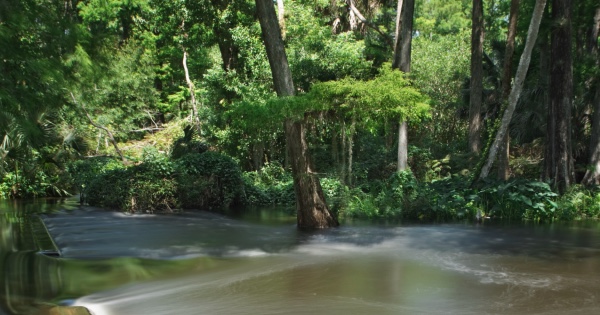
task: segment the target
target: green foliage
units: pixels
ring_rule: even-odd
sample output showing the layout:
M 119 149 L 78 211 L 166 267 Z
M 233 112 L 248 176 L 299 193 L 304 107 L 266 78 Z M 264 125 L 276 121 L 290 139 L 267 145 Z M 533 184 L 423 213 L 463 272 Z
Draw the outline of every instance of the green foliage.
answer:
M 83 171 L 77 180 L 84 189 L 87 202 L 92 205 L 134 212 L 157 212 L 172 211 L 178 207 L 189 208 L 202 208 L 215 209 L 228 207 L 244 201 L 244 188 L 240 170 L 234 160 L 229 157 L 216 152 L 190 153 L 184 155 L 176 160 L 172 161 L 165 155 L 150 147 L 144 150 L 142 161 L 138 164 L 126 167 L 111 161 L 98 161 L 90 160 L 78 163 L 72 168 L 72 172 Z
M 170 157 L 173 159 L 177 159 L 187 154 L 192 153 L 196 153 L 200 154 L 206 152 L 208 149 L 208 145 L 194 138 L 194 132 L 192 126 L 185 126 L 184 129 L 184 136 L 175 140 L 172 146 Z
M 177 184 L 173 176 L 175 170 L 172 163 L 163 155 L 159 153 L 154 149 L 149 148 L 144 151 L 142 163 L 128 167 L 123 166 L 114 162 L 102 163 L 91 162 L 87 165 L 83 164 L 80 168 L 86 167 L 97 175 L 81 179 L 87 196 L 85 200 L 91 205 L 134 212 L 172 211 L 177 205 L 176 194 Z M 100 167 L 99 173 L 96 168 Z
M 242 203 L 244 199 L 244 183 L 242 179 L 242 173 L 237 164 L 232 158 L 217 152 L 209 151 L 201 154 L 195 153 L 187 154 L 175 161 L 175 165 L 177 170 L 178 192 L 178 197 L 183 208 L 225 208 L 233 205 Z
M 50 175 L 42 170 L 38 170 L 33 174 L 28 174 L 25 176 L 16 172 L 6 172 L 0 180 L 0 199 L 17 198 L 29 198 L 53 196 L 67 196 L 71 194 L 64 188 L 64 183 L 60 182 L 63 180 L 57 175 Z
M 514 179 L 505 182 L 486 180 L 479 189 L 478 194 L 478 201 L 483 207 L 487 215 L 491 217 L 516 220 L 551 220 L 555 217 L 558 206 L 556 202 L 558 195 L 554 193 L 547 183 L 523 179 Z
M 463 101 L 463 89 L 464 81 L 469 75 L 469 40 L 470 32 L 462 32 L 452 35 L 448 35 L 435 40 L 422 36 L 413 39 L 413 57 L 411 67 L 411 77 L 414 87 L 430 98 L 431 102 L 431 120 L 427 132 L 424 136 L 433 139 L 428 144 L 437 151 L 436 146 L 445 148 L 444 155 L 466 147 L 465 138 L 467 124 L 463 117 L 468 117 L 464 113 L 468 112 Z
M 246 189 L 246 198 L 249 205 L 293 205 L 295 201 L 293 182 L 291 174 L 287 171 L 277 162 L 273 162 L 265 164 L 260 171 L 245 172 L 243 175 Z
M 329 17 L 325 17 L 315 14 L 314 3 L 290 2 L 285 9 L 292 13 L 286 21 L 286 40 L 290 66 L 292 71 L 294 83 L 302 91 L 309 91 L 313 83 L 336 80 L 348 77 L 359 79 L 367 79 L 372 76 L 372 63 L 364 58 L 366 48 L 364 42 L 358 39 L 354 33 L 346 32 L 334 35 L 331 26 L 327 24 Z
M 73 161 L 67 165 L 67 171 L 71 176 L 73 188 L 81 194 L 81 198 L 85 199 L 89 191 L 89 187 L 88 184 L 98 176 L 115 169 L 120 169 L 123 167 L 121 162 L 111 157 L 99 156 L 101 157 L 94 157 L 87 159 Z
M 418 193 L 419 189 L 419 185 L 411 171 L 395 172 L 389 179 L 382 181 L 372 181 L 369 186 L 356 189 L 350 191 L 351 197 L 346 208 L 341 211 L 344 216 L 370 218 L 402 218 L 412 211 L 419 197 Z
M 580 185 L 574 185 L 562 195 L 559 197 L 557 202 L 558 206 L 556 217 L 563 220 L 596 219 L 600 218 L 600 192 L 597 187 L 590 188 Z
M 418 31 L 420 35 L 428 38 L 441 37 L 462 32 L 469 30 L 471 23 L 471 1 L 467 0 L 454 1 L 434 0 L 424 1 L 419 5 L 416 6 L 415 19 L 415 24 L 414 29 Z
M 158 106 L 158 94 L 154 86 L 155 75 L 152 65 L 152 55 L 136 41 L 132 40 L 120 48 L 111 59 L 96 64 L 93 72 L 88 74 L 83 68 L 82 61 L 73 61 L 74 68 L 81 70 L 79 82 L 72 87 L 71 91 L 75 96 L 77 109 L 69 119 L 79 124 L 90 125 L 88 118 L 83 114 L 83 106 L 90 115 L 95 123 L 105 126 L 113 132 L 118 139 L 125 140 L 136 137 L 140 134 L 130 131 L 154 125 L 154 118 L 157 113 Z M 88 132 L 97 134 L 98 130 L 91 127 Z
M 391 117 L 412 122 L 420 122 L 429 117 L 429 110 L 428 99 L 413 87 L 402 72 L 393 70 L 389 65 L 383 65 L 379 74 L 373 80 L 365 81 L 360 81 L 352 79 L 347 79 L 316 84 L 308 95 L 314 99 L 310 100 L 317 106 L 327 106 L 323 109 L 330 108 L 355 114 L 367 123 L 374 119 L 381 119 Z

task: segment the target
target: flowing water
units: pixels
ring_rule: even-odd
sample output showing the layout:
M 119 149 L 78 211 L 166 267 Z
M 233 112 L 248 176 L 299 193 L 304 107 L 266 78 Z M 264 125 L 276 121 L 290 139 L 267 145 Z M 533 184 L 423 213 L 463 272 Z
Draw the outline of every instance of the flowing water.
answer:
M 0 275 L 2 279 L 0 314 L 34 314 L 42 302 L 85 306 L 95 315 L 156 314 L 367 314 L 600 314 L 600 224 L 596 222 L 542 225 L 454 224 L 430 225 L 376 224 L 347 222 L 340 228 L 309 232 L 297 231 L 293 217 L 289 213 L 268 209 L 257 210 L 242 216 L 226 216 L 200 211 L 169 215 L 129 215 L 76 205 L 72 199 L 52 204 L 41 202 L 34 204 L 0 204 Z M 32 212 L 44 212 L 41 217 L 61 254 L 60 259 L 39 254 L 40 244 L 31 240 Z

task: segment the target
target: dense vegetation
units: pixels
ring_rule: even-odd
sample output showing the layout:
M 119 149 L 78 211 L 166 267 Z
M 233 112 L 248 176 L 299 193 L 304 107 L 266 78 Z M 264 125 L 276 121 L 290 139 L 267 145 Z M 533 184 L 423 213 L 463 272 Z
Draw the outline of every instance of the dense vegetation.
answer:
M 64 0 L 9 0 L 0 2 L 0 198 L 26 198 L 81 193 L 83 202 L 126 211 L 171 211 L 182 208 L 216 209 L 247 205 L 293 205 L 296 201 L 284 121 L 301 122 L 305 129 L 313 169 L 331 211 L 339 216 L 425 220 L 473 219 L 484 216 L 508 219 L 544 220 L 600 217 L 600 55 L 599 51 L 600 5 L 595 1 L 552 0 L 545 7 L 520 95 L 505 136 L 508 145 L 499 151 L 490 175 L 480 173 L 510 102 L 511 80 L 517 71 L 517 61 L 524 51 L 534 7 L 547 1 L 524 0 L 470 1 L 415 0 L 414 6 L 410 70 L 394 67 L 398 3 L 393 1 L 281 1 L 279 23 L 295 87 L 295 96 L 277 98 L 254 1 Z M 398 170 L 398 132 L 401 122 L 408 122 L 408 170 Z M 476 43 L 474 21 L 482 21 L 481 60 L 474 58 Z M 511 41 L 511 17 L 515 17 L 514 37 Z M 480 17 L 472 4 L 483 5 Z

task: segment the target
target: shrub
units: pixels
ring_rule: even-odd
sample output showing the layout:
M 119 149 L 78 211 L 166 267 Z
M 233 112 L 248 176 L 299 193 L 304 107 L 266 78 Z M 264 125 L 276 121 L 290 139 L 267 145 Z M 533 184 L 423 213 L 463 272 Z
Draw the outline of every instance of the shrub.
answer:
M 241 171 L 238 165 L 231 157 L 215 152 L 209 151 L 201 154 L 195 153 L 186 154 L 174 162 L 177 170 L 178 194 L 180 202 L 182 207 L 187 208 L 203 207 L 214 208 L 230 207 L 232 205 L 241 203 L 244 199 L 244 184 Z
M 563 220 L 574 220 L 588 218 L 600 218 L 600 192 L 597 187 L 590 188 L 580 185 L 574 185 L 558 199 L 558 210 L 557 217 Z
M 117 209 L 133 212 L 156 212 L 171 211 L 177 207 L 177 184 L 174 177 L 174 168 L 172 164 L 166 157 L 152 148 L 146 148 L 143 154 L 142 163 L 127 168 L 108 163 L 101 168 L 98 175 L 90 179 L 85 190 L 87 194 L 86 201 L 91 205 Z
M 522 179 L 515 179 L 507 181 L 499 181 L 487 180 L 482 183 L 478 193 L 478 199 L 488 216 L 506 219 L 545 220 L 550 220 L 555 217 L 555 213 L 558 207 L 555 201 L 558 195 L 551 190 L 550 186 L 546 183 L 537 181 Z
M 246 199 L 249 204 L 256 205 L 294 205 L 295 199 L 292 175 L 288 172 L 277 162 L 272 162 L 266 164 L 260 171 L 244 172 L 244 181 L 246 189 Z

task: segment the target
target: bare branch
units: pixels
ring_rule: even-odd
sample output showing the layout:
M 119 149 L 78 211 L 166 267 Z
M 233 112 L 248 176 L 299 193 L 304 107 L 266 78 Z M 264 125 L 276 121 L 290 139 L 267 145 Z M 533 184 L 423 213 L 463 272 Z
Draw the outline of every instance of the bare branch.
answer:
M 372 23 L 366 19 L 354 4 L 354 0 L 346 0 L 346 2 L 349 7 L 352 11 L 359 19 L 362 23 L 379 33 L 384 40 L 393 51 L 394 48 L 394 44 L 391 40 L 387 34 L 380 30 L 378 26 Z
M 127 163 L 126 159 L 120 150 L 114 137 L 112 132 L 106 127 L 99 124 L 95 122 L 94 121 L 86 109 L 83 103 L 81 103 L 81 107 L 83 110 L 91 125 L 102 130 L 106 132 L 109 138 L 117 153 L 123 162 L 123 163 Z M 78 103 L 75 97 L 71 91 L 70 94 L 75 104 L 79 104 Z

